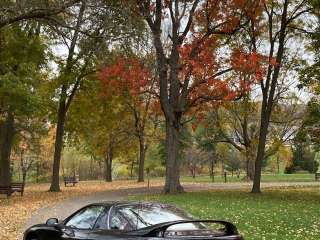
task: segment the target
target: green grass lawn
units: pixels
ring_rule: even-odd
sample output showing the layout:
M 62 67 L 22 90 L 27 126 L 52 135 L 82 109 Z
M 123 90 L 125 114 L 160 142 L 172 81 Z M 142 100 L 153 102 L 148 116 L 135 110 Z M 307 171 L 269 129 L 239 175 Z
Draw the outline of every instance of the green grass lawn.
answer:
M 245 239 L 268 240 L 299 240 L 303 239 L 308 240 L 320 240 L 320 188 L 307 188 L 305 189 L 292 189 L 266 190 L 262 195 L 252 194 L 242 191 L 215 191 L 195 193 L 189 193 L 173 195 L 165 195 L 135 196 L 134 199 L 157 201 L 174 204 L 186 210 L 192 214 L 197 218 L 226 220 L 236 224 L 240 232 L 244 235 Z
M 262 182 L 310 182 L 315 181 L 315 175 L 313 174 L 306 174 L 302 173 L 304 174 L 263 174 L 262 177 Z M 182 176 L 181 179 L 182 182 L 212 182 L 212 179 L 208 176 L 198 176 L 195 178 L 190 177 L 192 176 Z M 230 182 L 241 182 L 244 176 L 242 173 L 239 178 L 236 176 L 231 176 L 231 174 L 227 174 L 227 181 Z M 224 177 L 223 177 L 219 174 L 218 173 L 215 177 L 215 182 L 224 182 Z

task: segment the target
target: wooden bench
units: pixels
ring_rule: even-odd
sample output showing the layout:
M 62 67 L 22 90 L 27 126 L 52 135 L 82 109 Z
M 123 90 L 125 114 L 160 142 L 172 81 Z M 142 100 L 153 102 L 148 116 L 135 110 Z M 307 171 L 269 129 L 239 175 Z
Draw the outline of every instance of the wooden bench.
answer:
M 11 183 L 11 185 L 9 186 L 0 186 L 0 194 L 6 194 L 8 198 L 9 197 L 15 192 L 20 192 L 21 196 L 23 196 L 24 190 L 24 183 Z
M 76 177 L 64 177 L 64 183 L 66 188 L 68 184 L 72 184 L 74 187 L 77 182 L 78 184 L 78 179 L 77 181 Z
M 315 181 L 320 181 L 320 173 L 315 173 Z

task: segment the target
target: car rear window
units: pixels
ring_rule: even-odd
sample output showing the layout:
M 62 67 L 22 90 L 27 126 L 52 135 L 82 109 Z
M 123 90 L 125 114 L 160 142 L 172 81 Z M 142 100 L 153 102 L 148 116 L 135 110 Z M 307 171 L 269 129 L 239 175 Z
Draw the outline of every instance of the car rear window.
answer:
M 133 229 L 139 229 L 153 225 L 171 221 L 184 220 L 188 220 L 192 219 L 192 216 L 184 211 L 176 207 L 164 204 L 139 204 L 135 205 L 117 207 L 117 214 L 121 214 L 127 221 L 131 223 Z M 203 228 L 201 224 L 195 224 L 190 223 L 186 224 L 181 224 L 171 227 L 177 229 L 199 229 Z

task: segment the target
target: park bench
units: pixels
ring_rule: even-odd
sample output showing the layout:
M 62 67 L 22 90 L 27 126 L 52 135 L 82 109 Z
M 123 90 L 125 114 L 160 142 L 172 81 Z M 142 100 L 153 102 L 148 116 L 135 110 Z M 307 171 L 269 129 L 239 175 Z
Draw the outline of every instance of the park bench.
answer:
M 8 198 L 9 197 L 15 192 L 20 192 L 21 194 L 21 196 L 23 196 L 24 190 L 24 183 L 11 183 L 11 185 L 7 186 L 0 186 L 0 194 L 6 194 Z
M 66 188 L 68 184 L 72 184 L 74 187 L 77 182 L 78 184 L 78 181 L 76 177 L 74 176 L 72 177 L 64 177 L 64 183 Z
M 320 173 L 315 173 L 315 181 L 320 181 Z

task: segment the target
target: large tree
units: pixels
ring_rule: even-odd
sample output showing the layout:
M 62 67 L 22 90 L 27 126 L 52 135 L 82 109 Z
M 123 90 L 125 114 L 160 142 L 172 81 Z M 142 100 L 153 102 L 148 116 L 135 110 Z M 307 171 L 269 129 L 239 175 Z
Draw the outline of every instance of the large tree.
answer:
M 0 185 L 10 185 L 11 180 L 10 165 L 10 159 L 14 138 L 20 131 L 33 132 L 32 127 L 34 123 L 41 122 L 41 115 L 43 118 L 44 97 L 40 91 L 41 84 L 47 79 L 45 74 L 47 59 L 45 55 L 47 50 L 47 46 L 40 36 L 40 25 L 35 24 L 19 25 L 16 24 L 4 29 L 0 29 L 0 124 Z
M 66 50 L 67 54 L 59 58 L 59 74 L 54 83 L 55 93 L 57 94 L 54 98 L 59 99 L 55 119 L 57 124 L 56 131 L 55 151 L 53 165 L 53 173 L 50 191 L 60 191 L 59 182 L 59 175 L 61 154 L 63 147 L 63 141 L 65 130 L 65 123 L 67 120 L 67 112 L 77 92 L 81 87 L 81 83 L 85 76 L 96 71 L 99 60 L 103 59 L 102 52 L 106 51 L 111 43 L 116 44 L 127 36 L 131 36 L 135 34 L 130 25 L 130 18 L 125 10 L 125 8 L 116 1 L 111 0 L 109 1 L 81 1 L 71 12 L 74 18 L 46 19 L 47 23 L 51 28 L 60 38 L 59 46 L 63 45 Z
M 122 152 L 128 151 L 131 147 L 133 141 L 136 148 L 136 143 L 131 135 L 133 128 L 132 124 L 133 116 L 127 109 L 125 101 L 122 96 L 110 95 L 95 77 L 96 76 L 86 77 L 78 94 L 75 98 L 69 113 L 70 119 L 67 124 L 69 135 L 69 143 L 75 143 L 76 146 L 84 145 L 82 151 L 93 156 L 97 159 L 101 159 L 104 164 L 104 175 L 106 181 L 111 182 L 112 178 L 113 160 Z
M 220 48 L 225 43 L 250 20 L 255 23 L 256 1 L 218 1 L 214 0 L 202 1 L 198 0 L 188 1 L 170 0 L 166 1 L 156 0 L 136 1 L 139 13 L 147 22 L 153 37 L 153 42 L 156 53 L 157 72 L 160 89 L 160 101 L 166 122 L 166 178 L 164 192 L 170 193 L 183 191 L 180 181 L 179 169 L 180 165 L 179 157 L 180 136 L 185 114 L 192 109 L 207 102 L 214 101 L 230 100 L 235 98 L 239 95 L 235 89 L 236 83 L 231 84 L 232 80 L 222 76 L 231 71 L 228 51 L 218 57 Z
M 148 66 L 146 57 L 143 64 L 141 59 L 136 56 L 130 56 L 128 57 L 116 57 L 115 61 L 108 66 L 106 66 L 100 75 L 100 79 L 104 87 L 104 91 L 121 97 L 128 109 L 128 111 L 132 113 L 133 118 L 132 125 L 134 130 L 133 135 L 136 136 L 139 142 L 139 155 L 138 164 L 139 168 L 138 173 L 138 182 L 144 182 L 144 172 L 145 158 L 148 145 L 148 141 L 150 138 L 147 133 L 148 128 L 151 124 L 152 116 L 157 114 L 157 112 L 152 110 L 153 106 L 159 101 L 155 95 L 157 86 L 155 77 L 151 74 L 152 70 Z
M 293 40 L 298 41 L 301 35 L 299 34 L 303 25 L 309 18 L 304 16 L 309 13 L 311 9 L 305 0 L 297 1 L 283 0 L 285 1 L 262 1 L 262 13 L 258 21 L 254 22 L 250 21 L 247 30 L 248 33 L 245 51 L 256 53 L 258 57 L 267 59 L 267 64 L 264 69 L 261 81 L 259 83 L 262 95 L 260 119 L 259 124 L 259 139 L 256 156 L 254 181 L 252 189 L 252 193 L 260 193 L 261 172 L 263 160 L 265 157 L 265 152 L 270 121 L 275 104 L 279 99 L 281 92 L 282 80 L 288 78 L 281 78 L 282 74 L 288 77 L 289 72 L 293 78 L 295 75 L 293 71 L 288 71 L 286 66 L 292 64 L 292 59 L 302 54 L 301 51 L 297 53 L 295 49 L 290 49 L 289 45 Z M 239 64 L 241 65 L 241 60 Z
M 206 128 L 208 140 L 218 142 L 225 142 L 231 145 L 241 153 L 246 160 L 246 164 L 247 180 L 253 180 L 254 174 L 254 164 L 257 151 L 259 136 L 259 128 L 260 104 L 258 101 L 254 101 L 251 96 L 253 93 L 246 92 L 241 100 L 241 101 L 222 104 L 220 108 L 215 110 L 207 115 L 205 122 L 208 127 Z M 302 121 L 304 113 L 304 107 L 294 93 L 290 93 L 290 91 L 284 91 L 281 95 L 282 97 L 285 93 L 288 96 L 276 103 L 270 120 L 269 132 L 267 140 L 268 144 L 264 157 L 264 160 L 275 154 L 283 144 L 287 143 L 292 139 L 302 124 Z M 286 119 L 282 117 L 286 115 Z

